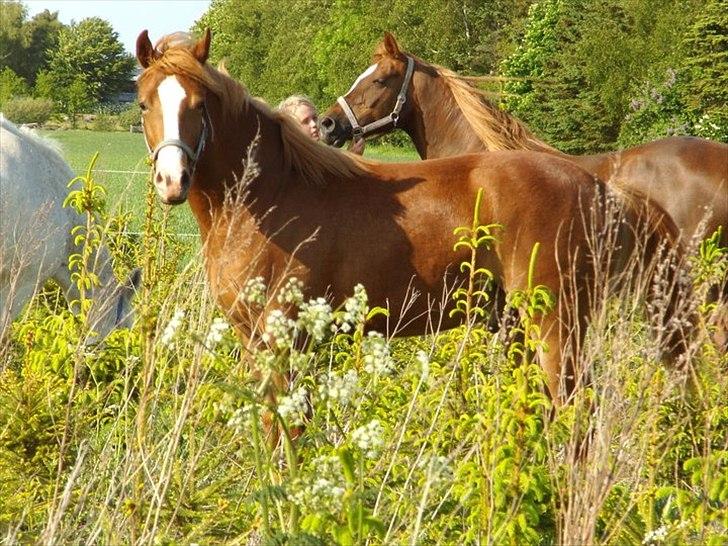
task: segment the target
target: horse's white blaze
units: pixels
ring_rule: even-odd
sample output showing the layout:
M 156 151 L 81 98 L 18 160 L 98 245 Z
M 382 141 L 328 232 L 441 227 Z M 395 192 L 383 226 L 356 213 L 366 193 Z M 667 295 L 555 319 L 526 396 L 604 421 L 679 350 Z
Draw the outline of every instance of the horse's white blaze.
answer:
M 374 72 L 379 64 L 374 64 L 369 67 L 361 74 L 357 78 L 349 89 L 346 94 L 347 95 L 353 91 L 361 81 Z
M 162 111 L 163 129 L 163 140 L 180 139 L 179 119 L 180 107 L 182 102 L 186 96 L 186 92 L 175 76 L 168 76 L 158 87 L 158 93 Z M 159 151 L 156 163 L 156 172 L 175 181 L 179 181 L 183 170 L 183 164 L 184 152 L 177 146 L 166 146 Z

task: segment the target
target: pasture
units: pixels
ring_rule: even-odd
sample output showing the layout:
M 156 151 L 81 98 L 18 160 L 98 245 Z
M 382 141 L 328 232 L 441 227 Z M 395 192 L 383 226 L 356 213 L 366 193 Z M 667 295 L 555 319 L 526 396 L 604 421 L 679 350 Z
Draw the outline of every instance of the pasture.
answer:
M 517 327 L 533 334 L 528 347 L 516 343 L 505 349 L 505 331 L 491 332 L 476 322 L 430 336 L 396 340 L 364 334 L 364 318 L 377 314 L 359 288 L 340 310 L 317 302 L 301 302 L 298 322 L 270 326 L 308 341 L 293 352 L 284 345 L 242 347 L 213 304 L 199 259 L 190 261 L 176 230 L 185 228 L 186 207 L 175 208 L 172 224 L 142 175 L 132 180 L 99 172 L 96 181 L 108 185 L 109 203 L 122 194 L 142 235 L 124 238 L 112 247 L 119 262 L 142 265 L 145 282 L 135 301 L 139 319 L 131 330 L 118 330 L 101 346 L 84 343 L 87 326 L 71 313 L 52 288 L 37 297 L 2 345 L 0 356 L 0 533 L 6 543 L 85 544 L 696 544 L 723 544 L 726 537 L 728 389 L 725 352 L 705 335 L 692 350 L 690 372 L 665 366 L 636 303 L 639 294 L 611 301 L 588 331 L 583 358 L 593 370 L 594 383 L 554 415 L 542 372 L 527 349 L 539 346 L 537 325 L 525 319 Z M 145 150 L 138 134 L 54 133 L 77 169 L 99 148 L 104 170 L 129 170 L 139 167 Z M 275 411 L 289 441 L 272 451 L 259 420 L 270 409 L 251 364 L 270 371 L 295 369 L 298 377 Z M 694 263 L 695 294 L 700 308 L 699 332 L 713 330 L 715 321 L 706 288 L 726 276 L 726 253 L 713 241 L 704 244 Z M 545 302 L 537 287 L 510 296 L 512 303 L 534 311 Z M 271 289 L 252 279 L 244 291 L 251 303 L 275 298 Z M 472 291 L 464 295 L 474 318 L 480 301 Z M 299 424 L 307 424 L 301 438 L 291 441 Z M 290 297 L 296 301 L 296 284 L 290 285 Z

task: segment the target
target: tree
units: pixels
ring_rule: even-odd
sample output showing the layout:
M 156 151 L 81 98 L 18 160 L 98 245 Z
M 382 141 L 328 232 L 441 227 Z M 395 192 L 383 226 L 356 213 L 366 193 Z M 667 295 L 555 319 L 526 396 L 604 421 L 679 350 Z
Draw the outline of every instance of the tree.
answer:
M 56 83 L 62 87 L 69 87 L 81 77 L 94 101 L 103 101 L 108 99 L 124 87 L 131 78 L 135 62 L 132 56 L 125 53 L 116 33 L 108 22 L 98 17 L 91 17 L 63 29 L 59 36 L 58 47 L 51 55 L 50 68 Z
M 0 73 L 0 108 L 10 99 L 13 97 L 28 95 L 29 93 L 29 89 L 27 84 L 23 78 L 18 75 L 9 67 L 5 67 Z
M 694 15 L 698 0 L 544 0 L 531 9 L 524 43 L 504 64 L 504 75 L 528 80 L 511 82 L 506 88 L 513 95 L 506 100 L 505 106 L 521 117 L 544 139 L 564 151 L 575 153 L 593 152 L 614 148 L 622 126 L 630 111 L 630 102 L 637 94 L 641 94 L 646 81 L 663 81 L 667 70 L 679 65 L 682 58 L 680 44 L 683 32 Z
M 685 39 L 685 47 L 687 51 L 686 66 L 685 102 L 699 125 L 696 132 L 703 136 L 724 140 L 728 140 L 728 0 L 709 0 L 696 18 Z
M 24 6 L 19 2 L 0 2 L 0 68 L 10 67 L 16 73 L 18 72 L 17 65 L 22 59 L 22 54 L 24 49 L 23 28 L 27 12 Z
M 46 10 L 34 16 L 30 21 L 26 21 L 27 12 L 23 5 L 18 2 L 2 2 L 0 6 L 0 69 L 9 67 L 31 85 L 34 83 L 37 72 L 47 66 L 48 60 L 48 51 L 55 49 L 63 24 L 59 21 L 57 12 L 52 13 Z

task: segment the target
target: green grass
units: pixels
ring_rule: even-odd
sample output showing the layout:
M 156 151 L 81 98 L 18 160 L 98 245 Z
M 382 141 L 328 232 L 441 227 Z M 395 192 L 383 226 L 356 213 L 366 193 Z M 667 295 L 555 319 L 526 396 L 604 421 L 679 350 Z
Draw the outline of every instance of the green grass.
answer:
M 82 130 L 47 131 L 43 134 L 62 144 L 63 155 L 77 174 L 83 174 L 94 153 L 99 152 L 99 158 L 96 165 L 96 179 L 108 189 L 108 210 L 119 207 L 132 212 L 132 229 L 141 231 L 144 215 L 145 186 L 149 167 L 145 163 L 147 152 L 143 136 L 137 133 L 105 132 Z M 369 144 L 365 151 L 365 157 L 380 161 L 396 162 L 401 161 L 414 161 L 420 159 L 413 147 L 400 148 L 387 144 Z M 197 226 L 188 206 L 173 207 L 170 215 L 171 229 L 176 233 L 182 234 L 196 240 Z M 105 172 L 107 171 L 129 171 L 127 172 Z

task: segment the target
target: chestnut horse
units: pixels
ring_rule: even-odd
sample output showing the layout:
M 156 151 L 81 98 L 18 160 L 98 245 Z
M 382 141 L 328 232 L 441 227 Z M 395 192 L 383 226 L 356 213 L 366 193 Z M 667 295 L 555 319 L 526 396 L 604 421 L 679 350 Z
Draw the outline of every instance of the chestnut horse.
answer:
M 161 40 L 154 48 L 145 30 L 137 40 L 137 57 L 144 70 L 138 80 L 138 96 L 143 118 L 144 134 L 154 159 L 153 179 L 162 202 L 169 204 L 189 202 L 203 238 L 207 275 L 215 298 L 243 339 L 257 328 L 276 304 L 272 297 L 266 307 L 252 310 L 239 299 L 246 280 L 262 275 L 269 287 L 279 286 L 291 274 L 304 282 L 306 297 L 327 294 L 334 304 L 340 304 L 358 282 L 365 286 L 371 303 L 406 315 L 395 335 L 425 334 L 436 324 L 449 329 L 460 322 L 448 314 L 451 304 L 442 299 L 443 287 L 464 282 L 458 265 L 469 259 L 469 251 L 453 248 L 453 229 L 471 224 L 476 193 L 483 191 L 479 223 L 504 226 L 495 247 L 480 254 L 478 266 L 493 271 L 497 285 L 506 291 L 525 289 L 530 256 L 536 242 L 542 245 L 533 280 L 552 289 L 558 302 L 555 311 L 540 318 L 543 338 L 550 348 L 541 358 L 553 399 L 562 402 L 574 387 L 573 357 L 586 328 L 597 257 L 589 251 L 589 223 L 601 230 L 607 222 L 604 206 L 611 192 L 581 168 L 561 158 L 529 151 L 506 151 L 403 164 L 377 164 L 323 145 L 304 135 L 288 116 L 273 111 L 227 75 L 206 63 L 211 39 L 208 30 L 199 41 L 180 42 L 179 36 Z M 641 230 L 641 212 L 627 207 L 618 234 L 621 242 L 612 249 L 616 264 L 629 260 L 638 244 L 633 233 Z M 654 252 L 663 239 L 652 231 L 644 243 Z M 368 326 L 381 330 L 388 328 L 388 319 L 381 317 Z
M 351 89 L 324 114 L 321 121 L 321 137 L 324 142 L 339 146 L 351 138 L 385 133 L 399 127 L 409 135 L 422 158 L 436 158 L 476 152 L 513 149 L 536 150 L 569 159 L 603 181 L 639 191 L 653 199 L 669 213 L 686 238 L 710 235 L 722 224 L 724 245 L 728 244 L 728 145 L 693 137 L 671 137 L 617 152 L 580 156 L 564 154 L 540 140 L 519 120 L 491 103 L 483 92 L 472 85 L 472 80 L 403 52 L 391 34 L 385 33 L 384 40 L 374 49 L 373 64 L 354 83 Z

